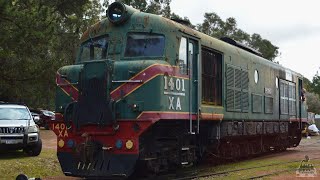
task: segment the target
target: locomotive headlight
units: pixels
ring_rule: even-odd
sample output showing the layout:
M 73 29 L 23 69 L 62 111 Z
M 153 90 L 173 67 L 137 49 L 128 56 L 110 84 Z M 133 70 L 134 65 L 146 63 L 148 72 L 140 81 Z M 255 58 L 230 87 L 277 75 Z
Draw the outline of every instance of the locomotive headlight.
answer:
M 137 10 L 131 7 L 119 2 L 113 2 L 109 7 L 106 13 L 107 13 L 107 16 L 110 22 L 114 24 L 119 24 L 124 22 Z
M 117 149 L 121 149 L 123 144 L 121 140 L 119 139 L 118 139 L 115 144 L 115 145 Z
M 75 142 L 71 139 L 70 138 L 67 142 L 67 147 L 69 148 L 73 148 L 75 146 Z
M 131 149 L 133 148 L 133 141 L 131 140 L 127 140 L 125 146 L 126 144 L 126 148 L 130 150 Z
M 58 141 L 58 145 L 60 148 L 64 147 L 65 143 L 63 139 L 61 139 Z

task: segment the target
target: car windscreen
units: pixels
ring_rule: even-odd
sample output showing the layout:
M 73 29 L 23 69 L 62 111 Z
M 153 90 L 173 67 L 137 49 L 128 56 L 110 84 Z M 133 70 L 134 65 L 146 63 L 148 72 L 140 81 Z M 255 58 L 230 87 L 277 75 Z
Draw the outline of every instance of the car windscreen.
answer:
M 96 60 L 106 59 L 107 58 L 108 42 L 108 38 L 107 36 L 104 36 L 92 39 L 91 39 L 85 42 L 81 45 L 80 52 L 80 60 L 81 62 L 85 61 Z
M 31 118 L 29 112 L 26 108 L 1 108 L 0 106 L 0 120 L 30 120 Z
M 165 44 L 165 39 L 163 35 L 154 34 L 146 33 L 128 33 L 127 38 L 126 47 L 124 56 L 127 57 L 159 57 L 163 56 Z

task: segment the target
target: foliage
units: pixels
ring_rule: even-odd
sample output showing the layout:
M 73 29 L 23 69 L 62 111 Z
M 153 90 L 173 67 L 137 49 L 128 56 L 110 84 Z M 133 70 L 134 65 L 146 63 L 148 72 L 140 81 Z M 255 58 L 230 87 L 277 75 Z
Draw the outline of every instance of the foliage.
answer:
M 318 73 L 318 71 L 314 76 L 312 80 L 312 83 L 310 85 L 310 90 L 315 93 L 319 95 L 320 95 L 320 77 Z
M 123 3 L 131 6 L 144 12 L 150 13 L 157 14 L 161 15 L 165 17 L 170 17 L 171 13 L 170 5 L 171 1 L 172 0 L 116 0 L 122 2 L 124 2 Z
M 318 114 L 320 114 L 320 102 L 319 95 L 314 93 L 307 92 L 305 95 L 307 104 L 308 106 L 308 112 L 312 112 Z
M 181 20 L 185 22 L 185 25 L 189 26 L 189 27 L 194 29 L 196 26 L 194 26 L 191 22 L 188 17 L 183 17 L 183 18 L 178 15 L 174 13 L 171 13 L 170 16 L 171 19 L 176 20 Z
M 312 82 L 308 79 L 304 77 L 303 80 L 303 87 L 307 90 L 305 91 L 311 92 L 311 88 Z
M 318 71 L 314 76 L 311 82 L 308 79 L 304 78 L 303 81 L 303 87 L 307 90 L 306 97 L 308 107 L 308 111 L 311 112 L 313 112 L 317 114 L 320 114 L 320 77 L 318 73 Z
M 75 1 L 71 0 L 0 0 L 0 86 L 0 101 L 23 102 L 32 107 L 52 108 L 54 105 L 55 83 L 55 74 L 58 68 L 68 64 L 72 64 L 76 58 L 76 51 L 81 33 L 85 31 L 88 26 L 96 22 L 100 19 L 103 12 L 103 6 L 108 6 L 110 0 L 79 0 Z M 262 38 L 257 34 L 250 35 L 237 28 L 237 24 L 235 18 L 228 18 L 225 22 L 221 20 L 219 16 L 214 13 L 206 13 L 204 22 L 196 28 L 209 35 L 219 37 L 228 36 L 240 42 L 254 46 L 272 60 L 277 54 L 277 47 L 275 47 L 268 41 Z M 121 0 L 125 3 L 143 11 L 161 15 L 168 18 L 182 19 L 190 24 L 190 27 L 195 28 L 187 17 L 180 17 L 171 11 L 170 6 L 171 0 Z
M 251 35 L 238 28 L 237 27 L 237 23 L 235 19 L 236 18 L 230 17 L 225 20 L 227 21 L 223 21 L 216 13 L 212 12 L 213 13 L 205 13 L 203 23 L 199 24 L 196 26 L 198 30 L 202 32 L 211 36 L 219 38 L 224 37 L 228 37 L 255 49 L 262 53 L 263 57 L 272 61 L 278 56 L 279 52 L 278 50 L 279 48 L 273 45 L 269 40 L 263 39 L 260 35 L 255 33 Z
M 80 0 L 76 1 L 68 0 L 13 0 L 15 1 L 0 0 L 0 31 L 1 35 L 0 40 L 0 78 L 0 82 L 1 86 L 0 91 L 0 99 L 6 101 L 24 102 L 31 106 L 49 108 L 53 106 L 53 98 L 55 90 L 55 73 L 58 68 L 66 64 L 72 63 L 75 59 L 75 49 L 81 32 L 85 31 L 88 25 L 98 20 L 99 16 L 102 11 L 102 7 L 99 0 Z

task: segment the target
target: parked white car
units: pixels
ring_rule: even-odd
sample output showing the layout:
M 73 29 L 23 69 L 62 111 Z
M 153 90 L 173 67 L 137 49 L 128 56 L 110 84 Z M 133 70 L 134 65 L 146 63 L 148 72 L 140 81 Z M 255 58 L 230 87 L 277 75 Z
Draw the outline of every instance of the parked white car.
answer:
M 4 103 L 0 103 L 0 150 L 18 150 L 23 149 L 24 152 L 31 156 L 37 156 L 41 153 L 42 147 L 42 142 L 40 138 L 39 132 L 39 128 L 36 124 L 27 106 L 14 104 Z

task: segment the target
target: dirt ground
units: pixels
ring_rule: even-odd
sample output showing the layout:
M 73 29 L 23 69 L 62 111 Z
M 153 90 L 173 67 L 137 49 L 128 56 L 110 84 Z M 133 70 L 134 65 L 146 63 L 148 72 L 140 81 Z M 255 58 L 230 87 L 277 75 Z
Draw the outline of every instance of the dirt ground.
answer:
M 311 139 L 303 138 L 299 146 L 294 148 L 291 148 L 284 152 L 269 155 L 263 156 L 258 159 L 265 159 L 272 160 L 272 159 L 288 161 L 295 160 L 301 160 L 305 159 L 306 154 L 309 158 L 311 163 L 312 163 L 312 159 L 320 159 L 320 136 L 311 136 Z M 46 149 L 55 149 L 56 151 L 56 135 L 51 131 L 42 129 L 41 132 L 41 136 L 43 143 L 43 148 Z M 320 174 L 318 169 L 318 177 L 316 178 L 300 178 L 296 177 L 295 173 L 289 173 L 281 174 L 276 176 L 272 176 L 271 179 L 279 180 L 286 179 L 291 179 L 289 180 L 298 179 L 307 179 L 320 179 Z M 79 178 L 59 177 L 46 177 L 48 178 L 43 178 L 48 180 L 59 179 L 74 180 Z
M 42 140 L 42 148 L 45 149 L 55 149 L 55 151 L 57 146 L 56 142 L 57 144 L 56 135 L 52 132 L 54 131 L 49 130 L 41 129 L 40 134 L 40 136 Z
M 56 150 L 57 148 L 56 136 L 53 131 L 49 130 L 41 129 L 40 134 L 42 141 L 42 148 L 45 149 L 51 149 Z M 43 180 L 79 180 L 79 178 L 76 178 L 64 176 L 59 176 L 61 177 L 45 177 L 41 179 Z

